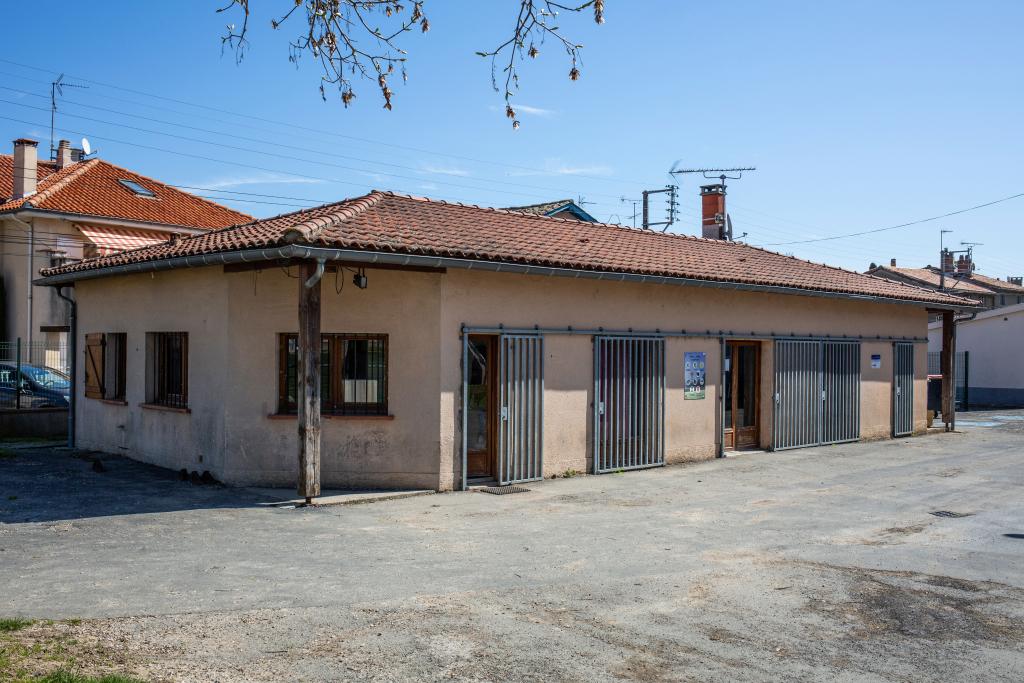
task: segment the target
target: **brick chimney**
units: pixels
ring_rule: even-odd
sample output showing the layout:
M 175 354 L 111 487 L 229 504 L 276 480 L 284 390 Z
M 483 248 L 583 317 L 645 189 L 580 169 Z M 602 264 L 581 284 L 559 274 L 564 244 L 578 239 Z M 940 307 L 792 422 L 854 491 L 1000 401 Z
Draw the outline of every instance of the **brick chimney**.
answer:
M 13 199 L 22 199 L 35 193 L 37 188 L 38 158 L 37 141 L 25 138 L 14 139 L 13 172 Z
M 725 186 L 721 184 L 701 186 L 702 214 L 702 237 L 711 239 L 720 240 L 725 239 L 725 223 L 726 219 L 725 202 Z
M 970 255 L 961 254 L 958 258 L 956 266 L 956 272 L 958 276 L 965 277 L 969 277 L 973 272 L 974 266 Z
M 73 157 L 73 151 L 71 147 L 70 141 L 61 139 L 59 142 L 56 152 L 56 166 L 58 170 L 71 165 L 76 161 Z
M 950 274 L 954 272 L 954 267 L 953 254 L 948 249 L 942 251 L 941 258 L 940 269 L 942 273 Z

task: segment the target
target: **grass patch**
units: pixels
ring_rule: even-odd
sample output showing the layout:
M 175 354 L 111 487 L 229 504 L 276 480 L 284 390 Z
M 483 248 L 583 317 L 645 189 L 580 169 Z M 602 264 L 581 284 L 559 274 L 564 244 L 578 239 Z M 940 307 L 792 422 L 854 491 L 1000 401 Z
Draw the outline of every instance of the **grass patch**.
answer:
M 123 676 L 116 674 L 111 674 L 98 677 L 93 677 L 80 674 L 61 669 L 42 677 L 34 679 L 36 683 L 144 683 L 138 679 Z
M 0 618 L 0 632 L 12 632 L 20 630 L 29 626 L 34 623 L 32 620 L 19 618 Z

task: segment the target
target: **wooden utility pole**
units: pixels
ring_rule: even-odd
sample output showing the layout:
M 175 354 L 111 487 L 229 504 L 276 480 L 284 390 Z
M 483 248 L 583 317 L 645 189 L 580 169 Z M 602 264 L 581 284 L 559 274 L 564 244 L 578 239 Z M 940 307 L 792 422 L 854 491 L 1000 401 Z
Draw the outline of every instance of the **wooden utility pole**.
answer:
M 297 345 L 297 395 L 299 450 L 299 467 L 298 494 L 310 504 L 312 497 L 320 496 L 321 392 L 321 280 L 322 270 L 318 270 L 317 262 L 308 261 L 300 265 L 298 314 L 299 322 Z
M 946 431 L 955 431 L 955 328 L 954 311 L 947 310 L 942 312 L 942 349 L 940 358 L 941 362 L 942 384 L 942 413 Z

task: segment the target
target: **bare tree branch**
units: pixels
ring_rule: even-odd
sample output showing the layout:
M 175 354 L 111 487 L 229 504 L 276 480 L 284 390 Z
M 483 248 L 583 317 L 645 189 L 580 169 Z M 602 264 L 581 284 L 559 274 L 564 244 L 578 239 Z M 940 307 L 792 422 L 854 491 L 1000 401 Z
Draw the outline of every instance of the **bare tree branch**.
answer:
M 356 96 L 353 81 L 365 79 L 374 81 L 382 96 L 385 109 L 391 110 L 393 93 L 388 80 L 397 71 L 407 81 L 406 52 L 397 42 L 402 35 L 416 29 L 426 33 L 431 26 L 424 12 L 424 0 L 293 0 L 293 4 L 286 12 L 271 21 L 271 26 L 276 30 L 296 14 L 305 16 L 303 26 L 297 37 L 289 42 L 289 60 L 296 64 L 303 55 L 309 55 L 319 63 L 322 70 L 320 92 L 325 101 L 327 86 L 336 87 L 346 108 Z M 539 54 L 539 47 L 548 39 L 555 40 L 571 60 L 570 79 L 576 81 L 580 76 L 580 45 L 563 36 L 555 22 L 560 12 L 575 13 L 591 8 L 597 23 L 604 22 L 604 0 L 590 0 L 581 4 L 565 5 L 553 0 L 519 0 L 520 6 L 511 37 L 490 51 L 477 52 L 479 56 L 492 58 L 492 86 L 499 92 L 498 63 L 503 60 L 505 114 L 512 120 L 513 129 L 520 127 L 511 100 L 519 86 L 518 63 L 523 61 L 524 55 L 534 58 Z M 240 63 L 249 45 L 250 0 L 231 0 L 227 5 L 218 9 L 219 13 L 235 10 L 242 13 L 241 27 L 229 23 L 222 38 L 222 49 L 231 49 Z

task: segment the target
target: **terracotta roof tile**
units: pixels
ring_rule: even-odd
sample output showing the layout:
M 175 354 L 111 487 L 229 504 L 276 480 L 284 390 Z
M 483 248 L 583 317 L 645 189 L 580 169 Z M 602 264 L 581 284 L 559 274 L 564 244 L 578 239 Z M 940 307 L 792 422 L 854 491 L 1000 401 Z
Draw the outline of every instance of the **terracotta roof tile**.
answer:
M 46 276 L 177 257 L 283 245 L 295 242 L 325 247 L 447 257 L 584 270 L 594 270 L 788 288 L 952 305 L 972 305 L 969 300 L 861 273 L 813 263 L 739 243 L 647 231 L 627 227 L 540 216 L 375 191 L 364 196 L 149 247 L 54 268 L 42 272 Z
M 0 213 L 25 209 L 33 209 L 183 227 L 214 229 L 250 221 L 252 217 L 216 203 L 176 189 L 160 182 L 98 159 L 89 159 L 58 170 L 52 162 L 39 162 L 37 192 L 29 197 L 0 203 Z M 0 197 L 11 197 L 13 185 L 13 156 L 0 154 Z M 141 197 L 122 185 L 119 180 L 134 181 L 154 193 L 156 197 Z
M 915 268 L 884 266 L 880 266 L 868 272 L 873 274 L 889 272 L 918 281 L 925 287 L 937 289 L 940 284 L 941 277 L 938 271 L 929 267 L 923 268 Z M 945 284 L 946 289 L 952 293 L 959 293 L 965 295 L 985 295 L 992 294 L 991 290 L 973 283 L 972 279 L 960 278 L 947 274 Z

